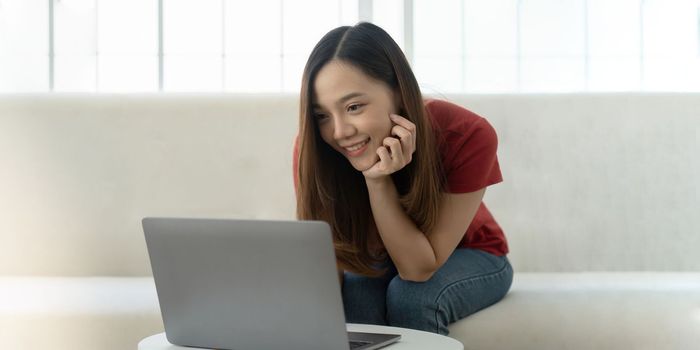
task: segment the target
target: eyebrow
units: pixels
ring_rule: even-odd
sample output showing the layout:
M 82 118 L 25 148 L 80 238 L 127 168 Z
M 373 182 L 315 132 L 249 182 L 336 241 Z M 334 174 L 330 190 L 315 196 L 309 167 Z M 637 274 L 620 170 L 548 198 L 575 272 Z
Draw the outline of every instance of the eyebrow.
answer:
M 337 104 L 341 104 L 353 98 L 361 96 L 364 96 L 365 94 L 358 92 L 352 92 L 340 98 L 336 103 Z M 312 106 L 314 108 L 321 108 L 323 107 L 316 103 L 313 103 Z

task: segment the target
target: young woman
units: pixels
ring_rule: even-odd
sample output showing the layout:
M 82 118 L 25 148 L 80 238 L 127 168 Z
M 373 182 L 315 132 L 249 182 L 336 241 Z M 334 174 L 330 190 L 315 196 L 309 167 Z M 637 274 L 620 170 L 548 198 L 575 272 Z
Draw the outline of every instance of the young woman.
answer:
M 301 89 L 299 131 L 294 149 L 294 169 L 298 220 L 324 220 L 332 227 L 347 322 L 389 325 L 448 334 L 447 325 L 501 300 L 510 288 L 513 272 L 506 255 L 509 249 L 502 231 L 482 201 L 486 187 L 502 181 L 496 154 L 497 140 L 495 131 L 485 119 L 459 106 L 446 101 L 423 99 L 414 75 L 400 48 L 384 30 L 370 23 L 360 23 L 352 27 L 339 27 L 327 33 L 313 49 L 305 67 Z

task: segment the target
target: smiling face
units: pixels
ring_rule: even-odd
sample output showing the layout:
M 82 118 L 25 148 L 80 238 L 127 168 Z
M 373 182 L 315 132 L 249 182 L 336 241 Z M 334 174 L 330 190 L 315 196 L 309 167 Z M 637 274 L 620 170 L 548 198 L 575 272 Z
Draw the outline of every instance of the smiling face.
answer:
M 387 84 L 372 78 L 350 64 L 336 60 L 332 60 L 319 70 L 313 85 L 314 96 L 312 105 L 314 117 L 323 140 L 335 150 L 345 156 L 356 170 L 363 171 L 373 166 L 379 159 L 376 150 L 382 146 L 383 139 L 389 136 L 393 125 L 388 114 L 397 113 L 397 96 Z

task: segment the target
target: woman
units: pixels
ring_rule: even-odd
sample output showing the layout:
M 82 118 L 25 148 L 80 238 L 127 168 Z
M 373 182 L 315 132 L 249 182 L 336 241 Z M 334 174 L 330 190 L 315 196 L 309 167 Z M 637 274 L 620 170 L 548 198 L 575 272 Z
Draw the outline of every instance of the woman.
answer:
M 502 181 L 496 154 L 497 134 L 486 120 L 460 106 L 444 101 L 423 99 L 413 73 L 400 48 L 384 30 L 370 23 L 360 23 L 352 27 L 339 27 L 326 34 L 311 52 L 304 71 L 301 90 L 299 131 L 294 149 L 294 169 L 298 220 L 324 220 L 332 227 L 347 322 L 388 325 L 448 334 L 448 325 L 502 299 L 510 288 L 513 272 L 506 255 L 509 251 L 503 232 L 482 202 L 486 186 Z

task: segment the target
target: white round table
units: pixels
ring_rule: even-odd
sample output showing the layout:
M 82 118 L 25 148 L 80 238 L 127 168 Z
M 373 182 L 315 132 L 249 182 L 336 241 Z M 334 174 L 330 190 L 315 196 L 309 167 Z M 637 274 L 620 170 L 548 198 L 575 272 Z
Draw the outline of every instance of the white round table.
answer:
M 463 344 L 455 339 L 445 336 L 433 333 L 403 328 L 384 326 L 360 324 L 347 324 L 347 330 L 351 332 L 365 332 L 380 333 L 401 334 L 401 340 L 382 349 L 399 350 L 423 350 L 427 349 L 436 350 L 463 350 Z M 160 333 L 155 335 L 148 337 L 139 342 L 138 346 L 138 350 L 195 350 L 201 348 L 183 347 L 174 345 L 168 342 L 164 333 Z

